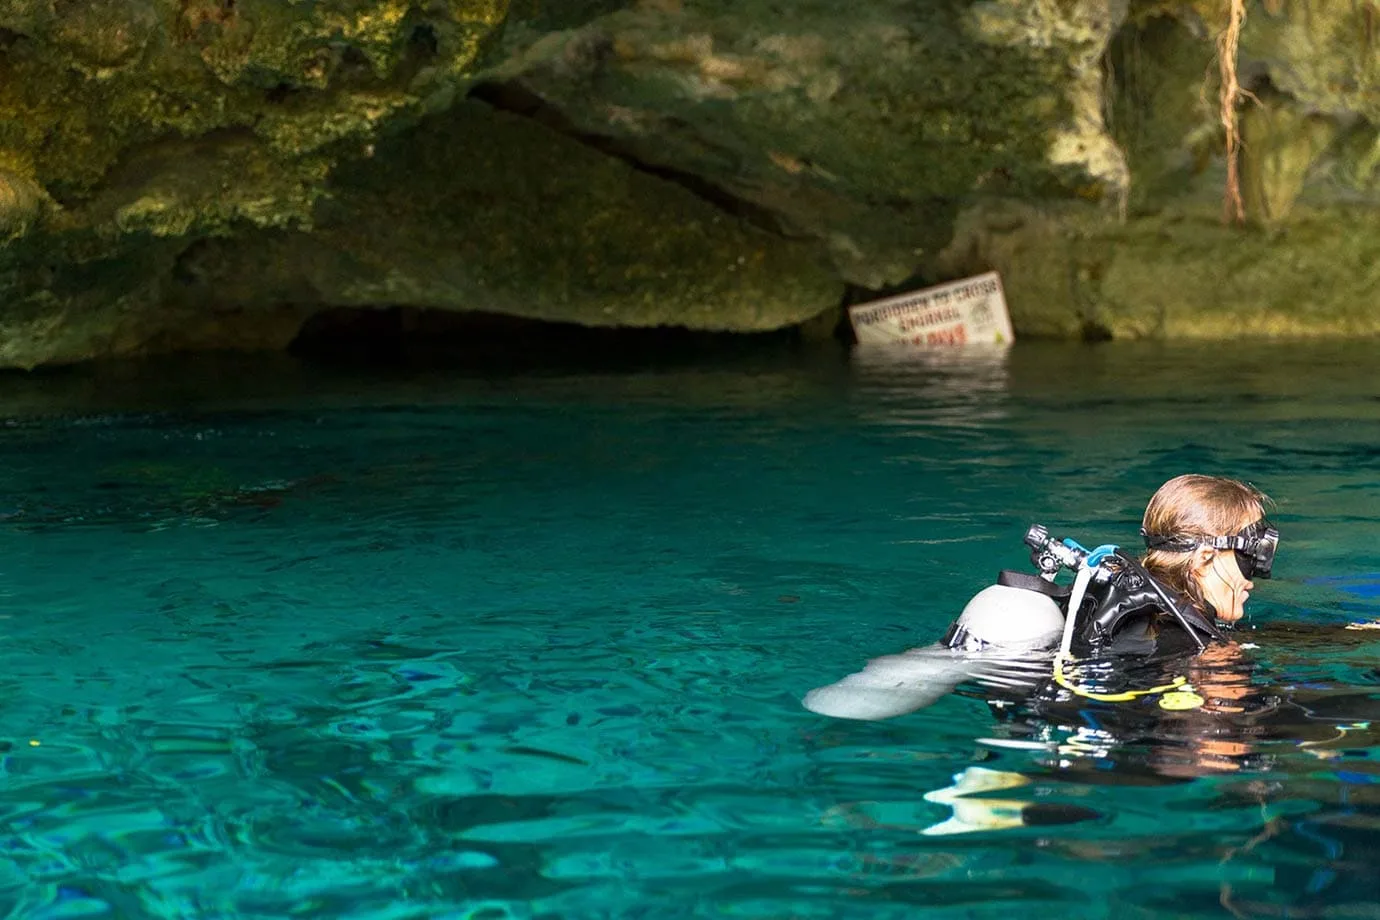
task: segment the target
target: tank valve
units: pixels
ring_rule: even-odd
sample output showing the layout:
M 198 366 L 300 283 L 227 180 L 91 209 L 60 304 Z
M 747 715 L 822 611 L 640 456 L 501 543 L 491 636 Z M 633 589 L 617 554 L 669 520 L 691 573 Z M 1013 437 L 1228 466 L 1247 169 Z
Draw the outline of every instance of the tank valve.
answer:
M 1047 580 L 1052 580 L 1062 567 L 1077 568 L 1085 554 L 1071 546 L 1053 539 L 1044 525 L 1034 524 L 1028 530 L 1023 541 L 1032 549 L 1031 560 Z

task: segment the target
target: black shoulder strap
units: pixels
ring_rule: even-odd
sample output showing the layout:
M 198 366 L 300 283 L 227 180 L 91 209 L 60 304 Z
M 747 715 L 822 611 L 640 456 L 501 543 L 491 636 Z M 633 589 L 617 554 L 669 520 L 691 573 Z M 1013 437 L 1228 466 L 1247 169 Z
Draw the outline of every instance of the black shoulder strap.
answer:
M 1002 586 L 1015 587 L 1038 592 L 1058 601 L 1065 600 L 1071 595 L 1072 585 L 1059 586 L 1041 577 L 1013 570 L 1001 570 L 998 576 L 997 583 Z

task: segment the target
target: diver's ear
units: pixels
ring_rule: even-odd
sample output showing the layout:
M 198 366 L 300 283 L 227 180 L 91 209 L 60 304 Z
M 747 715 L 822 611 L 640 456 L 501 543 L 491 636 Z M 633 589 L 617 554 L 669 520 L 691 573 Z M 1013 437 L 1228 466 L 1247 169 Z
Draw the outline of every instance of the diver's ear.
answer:
M 1190 571 L 1196 574 L 1200 574 L 1206 571 L 1211 565 L 1216 555 L 1216 550 L 1208 546 L 1199 546 L 1194 550 L 1190 564 Z

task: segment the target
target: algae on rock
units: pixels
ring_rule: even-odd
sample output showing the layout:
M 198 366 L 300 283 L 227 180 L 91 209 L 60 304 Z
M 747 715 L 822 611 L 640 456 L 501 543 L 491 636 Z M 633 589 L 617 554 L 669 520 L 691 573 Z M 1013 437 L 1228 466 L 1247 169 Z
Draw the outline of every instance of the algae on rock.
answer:
M 1277 227 L 1287 220 L 1320 154 L 1329 147 L 1337 133 L 1336 123 L 1326 117 L 1301 111 L 1289 99 L 1267 98 L 1248 108 L 1242 119 L 1242 191 L 1247 213 L 1251 219 L 1266 226 Z
M 1242 41 L 1242 61 L 1264 71 L 1275 88 L 1297 100 L 1303 110 L 1334 116 L 1359 116 L 1373 122 L 1380 121 L 1380 8 L 1371 2 L 1333 2 L 1329 0 L 1287 0 L 1248 18 Z
M 0 364 L 23 366 L 146 350 L 167 330 L 189 322 L 161 298 L 178 249 L 202 237 L 254 233 L 256 228 L 309 227 L 332 168 L 345 151 L 366 148 L 384 132 L 404 128 L 459 91 L 505 18 L 508 0 L 369 0 L 322 0 L 309 4 L 285 4 L 271 0 L 131 0 L 125 4 L 99 0 L 12 0 L 0 10 L 0 238 L 12 241 L 0 255 L 0 327 L 7 331 Z M 247 340 L 280 343 L 282 334 L 268 330 Z M 214 336 L 189 331 L 183 338 L 214 346 Z
M 464 0 L 421 6 L 410 0 L 326 0 L 311 4 L 284 4 L 271 0 L 132 0 L 126 4 L 95 0 L 67 0 L 56 7 L 29 5 L 21 15 L 0 14 L 0 26 L 9 35 L 0 58 L 0 112 L 6 125 L 0 146 L 28 151 L 35 179 L 65 204 L 84 199 L 129 152 L 168 137 L 199 138 L 223 130 L 244 130 L 267 142 L 278 156 L 280 169 L 292 169 L 298 156 L 316 151 L 322 144 L 357 136 L 362 144 L 399 111 L 417 107 L 425 94 L 442 90 L 475 66 L 484 36 L 502 24 L 508 0 Z
M 1380 283 L 1380 212 L 1363 206 L 1295 207 L 1287 234 L 1268 233 L 1222 225 L 1214 206 L 1164 210 L 1119 224 L 1110 222 L 1093 208 L 1073 204 L 1037 210 L 1021 202 L 989 203 L 962 216 L 954 241 L 941 260 L 951 272 L 964 273 L 979 265 L 1002 271 L 1018 336 L 1101 339 L 1236 339 L 1380 334 L 1380 311 L 1376 311 L 1373 292 Z
M 959 201 L 985 188 L 1034 194 L 1087 183 L 1081 169 L 1049 159 L 1060 125 L 1077 120 L 1070 94 L 1070 62 L 1099 53 L 1088 36 L 984 34 L 970 4 L 950 0 L 922 5 L 896 0 L 849 7 L 842 15 L 838 3 L 816 0 L 794 4 L 789 18 L 770 14 L 771 3 L 708 1 L 682 4 L 643 4 L 602 17 L 586 27 L 509 49 L 510 58 L 486 75 L 493 82 L 517 85 L 565 119 L 573 133 L 597 139 L 641 163 L 693 177 L 720 195 L 771 216 L 784 232 L 819 239 L 826 244 L 842 279 L 873 289 L 908 279 L 946 240 Z
M 1127 14 L 1129 0 L 1079 0 L 1070 4 L 1049 0 L 987 0 L 973 5 L 972 18 L 980 35 L 1018 49 L 1062 48 L 1068 72 L 1063 91 L 1070 111 L 1055 130 L 1048 155 L 1051 164 L 1075 167 L 1101 186 L 1100 196 L 1115 200 L 1123 213 L 1127 205 L 1131 178 L 1125 153 L 1109 132 L 1105 117 L 1105 81 L 1103 63 L 1108 47 Z
M 25 175 L 0 168 L 0 245 L 26 234 L 42 215 L 45 205 L 45 197 L 41 188 L 31 179 Z
M 248 309 L 263 301 L 359 306 L 380 304 L 488 311 L 541 320 L 636 327 L 666 325 L 714 331 L 772 331 L 805 321 L 839 302 L 843 289 L 812 244 L 783 240 L 724 213 L 679 186 L 635 170 L 533 122 L 468 101 L 402 135 L 379 142 L 373 155 L 339 170 L 332 181 L 331 200 L 313 230 L 207 244 L 195 256 L 195 283 L 176 296 L 189 303 L 212 299 L 223 307 Z
M 1278 0 L 1252 7 L 1240 49 L 1245 141 L 1242 179 L 1254 228 L 1229 231 L 1207 217 L 1221 195 L 1221 134 L 1212 105 L 1214 40 L 1227 0 L 795 0 L 558 0 L 5 0 L 0 22 L 0 367 L 180 348 L 284 346 L 311 313 L 333 307 L 418 306 L 614 326 L 670 325 L 709 330 L 825 329 L 849 296 L 1000 268 L 1018 335 L 1148 337 L 1371 330 L 1371 209 L 1380 204 L 1376 4 Z M 1153 271 L 1192 281 L 1177 288 L 1152 281 Z M 1348 227 L 1329 243 L 1329 219 Z
M 1219 195 L 1221 179 L 1204 175 L 1222 149 L 1221 128 L 1212 102 L 1216 92 L 1207 84 L 1214 51 L 1199 22 L 1187 23 L 1179 18 L 1142 11 L 1123 26 L 1110 45 L 1105 61 L 1108 74 L 1108 116 L 1112 135 L 1125 153 L 1132 180 L 1129 199 L 1131 213 L 1152 211 L 1178 198 Z

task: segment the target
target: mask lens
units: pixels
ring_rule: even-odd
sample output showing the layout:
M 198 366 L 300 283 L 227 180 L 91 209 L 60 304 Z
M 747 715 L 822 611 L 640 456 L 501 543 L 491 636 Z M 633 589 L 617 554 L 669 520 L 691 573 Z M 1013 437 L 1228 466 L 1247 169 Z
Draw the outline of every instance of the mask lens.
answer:
M 1271 571 L 1277 547 L 1279 536 L 1278 531 L 1272 527 L 1267 527 L 1255 544 L 1252 554 L 1255 576 L 1266 580 L 1271 577 Z
M 1277 530 L 1262 519 L 1239 532 L 1239 536 L 1246 538 L 1246 547 L 1235 550 L 1238 565 L 1243 575 L 1248 579 L 1257 578 L 1266 579 L 1270 577 L 1279 535 Z

